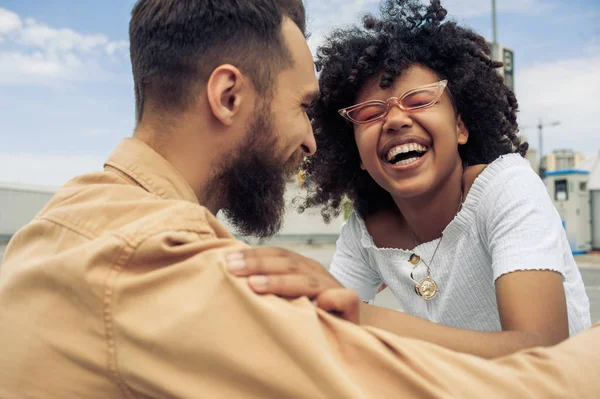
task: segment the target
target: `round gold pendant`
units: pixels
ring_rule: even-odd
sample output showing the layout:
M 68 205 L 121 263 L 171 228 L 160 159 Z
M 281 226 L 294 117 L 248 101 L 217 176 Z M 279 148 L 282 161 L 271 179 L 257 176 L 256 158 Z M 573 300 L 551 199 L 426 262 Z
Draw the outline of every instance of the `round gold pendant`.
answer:
M 419 256 L 415 254 L 411 254 L 409 261 L 411 264 L 416 266 L 420 261 L 421 260 Z
M 427 277 L 419 281 L 415 287 L 416 293 L 424 299 L 427 300 L 431 300 L 438 294 L 439 290 L 437 283 L 432 279 L 428 275 Z

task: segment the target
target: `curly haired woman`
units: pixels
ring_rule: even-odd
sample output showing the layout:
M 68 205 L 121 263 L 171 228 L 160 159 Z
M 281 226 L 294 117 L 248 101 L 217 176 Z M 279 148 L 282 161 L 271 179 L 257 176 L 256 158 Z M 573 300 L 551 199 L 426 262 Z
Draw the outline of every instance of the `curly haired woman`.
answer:
M 403 307 L 403 313 L 361 304 L 361 322 L 479 356 L 496 357 L 529 347 L 554 344 L 591 326 L 589 301 L 559 218 L 542 182 L 523 157 L 529 145 L 520 141 L 516 119 L 517 100 L 496 70 L 503 64 L 491 60 L 489 47 L 481 36 L 446 19 L 446 10 L 435 0 L 428 7 L 411 0 L 387 0 L 382 7 L 381 17 L 365 16 L 363 26 L 334 31 L 317 54 L 321 95 L 312 112 L 318 152 L 303 165 L 311 192 L 303 208 L 321 206 L 325 220 L 340 213 L 346 198 L 352 201 L 354 211 L 343 227 L 330 269 L 337 282 L 306 259 L 279 251 L 257 250 L 247 262 L 260 265 L 258 274 L 279 274 L 266 285 L 264 277 L 254 291 L 291 297 L 305 295 L 314 298 L 326 287 L 344 286 L 356 292 L 363 301 L 372 301 L 382 284 L 387 285 Z M 327 306 L 337 310 L 345 308 L 329 296 Z M 301 280 L 289 274 L 305 274 Z M 300 269 L 299 262 L 310 266 Z
M 503 64 L 491 60 L 489 47 L 481 36 L 453 22 L 445 22 L 446 10 L 435 0 L 427 7 L 413 1 L 396 0 L 384 2 L 381 19 L 366 15 L 363 27 L 335 31 L 320 49 L 317 62 L 322 95 L 312 113 L 319 152 L 303 165 L 314 187 L 305 207 L 322 205 L 325 218 L 338 214 L 345 197 L 351 200 L 355 208 L 341 233 L 330 271 L 345 287 L 355 290 L 364 302 L 373 299 L 382 283 L 388 286 L 408 314 L 456 328 L 495 333 L 501 353 L 536 344 L 553 344 L 590 326 L 589 301 L 558 215 L 542 182 L 523 157 L 529 145 L 520 141 L 516 119 L 517 100 L 496 70 Z M 437 330 L 425 323 L 418 329 L 407 326 L 407 319 L 377 321 L 399 332 L 436 341 Z

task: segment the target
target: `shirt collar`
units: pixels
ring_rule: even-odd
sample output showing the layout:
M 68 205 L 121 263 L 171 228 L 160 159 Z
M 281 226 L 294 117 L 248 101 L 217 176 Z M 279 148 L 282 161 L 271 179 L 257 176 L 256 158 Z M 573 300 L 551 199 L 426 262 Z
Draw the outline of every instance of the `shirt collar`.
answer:
M 146 144 L 135 138 L 131 137 L 123 139 L 105 163 L 104 168 L 107 169 L 113 168 L 120 172 L 133 183 L 143 188 L 147 191 L 164 199 L 181 199 L 195 203 L 199 202 L 196 196 L 190 186 L 176 169 L 165 159 Z

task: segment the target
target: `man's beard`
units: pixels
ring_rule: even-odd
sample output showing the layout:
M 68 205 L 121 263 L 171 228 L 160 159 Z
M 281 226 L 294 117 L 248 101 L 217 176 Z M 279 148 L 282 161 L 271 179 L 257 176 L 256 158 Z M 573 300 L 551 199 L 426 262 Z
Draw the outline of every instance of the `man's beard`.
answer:
M 210 185 L 212 191 L 218 193 L 219 202 L 222 207 L 223 214 L 236 230 L 239 235 L 263 238 L 271 237 L 280 231 L 285 213 L 285 200 L 284 195 L 288 179 L 297 171 L 302 155 L 300 151 L 285 162 L 274 152 L 277 147 L 277 141 L 269 111 L 263 107 L 249 127 L 246 135 L 247 139 L 237 150 L 230 153 L 220 171 L 213 179 Z

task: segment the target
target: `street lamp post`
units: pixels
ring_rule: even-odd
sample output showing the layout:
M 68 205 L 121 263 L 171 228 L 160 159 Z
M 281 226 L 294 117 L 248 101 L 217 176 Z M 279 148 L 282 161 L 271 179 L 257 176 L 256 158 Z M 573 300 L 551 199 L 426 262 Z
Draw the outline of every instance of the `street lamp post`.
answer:
M 538 130 L 538 135 L 539 143 L 538 147 L 539 153 L 539 175 L 542 179 L 545 173 L 545 169 L 542 165 L 543 153 L 543 131 L 544 127 L 551 127 L 560 125 L 560 121 L 556 121 L 546 124 L 545 125 L 540 118 L 538 125 L 537 124 Z
M 492 47 L 492 60 L 498 60 L 497 57 L 497 50 L 498 46 L 497 41 L 497 28 L 496 7 L 496 0 L 492 0 L 492 25 L 493 33 L 492 31 L 493 36 Z

